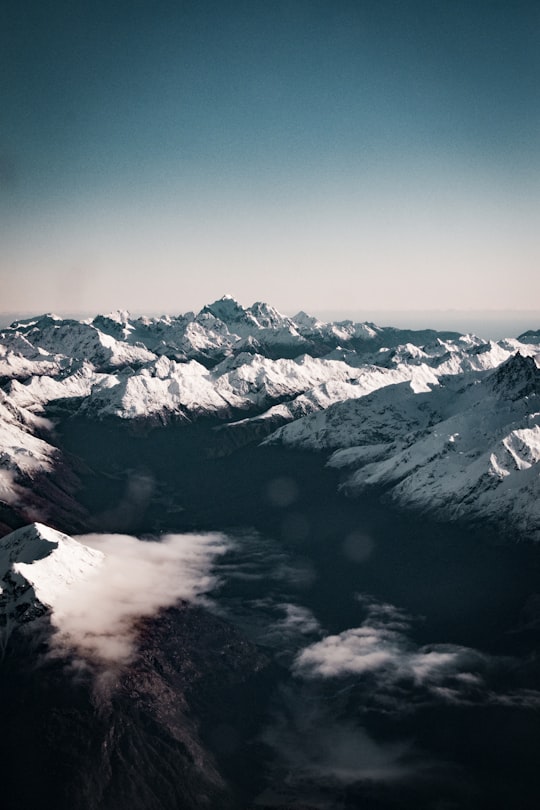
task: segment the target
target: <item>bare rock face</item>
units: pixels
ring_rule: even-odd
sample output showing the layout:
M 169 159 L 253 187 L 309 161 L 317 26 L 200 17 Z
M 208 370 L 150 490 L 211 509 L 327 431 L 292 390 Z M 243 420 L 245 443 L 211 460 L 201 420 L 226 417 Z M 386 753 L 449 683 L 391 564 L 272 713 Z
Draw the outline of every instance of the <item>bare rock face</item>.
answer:
M 533 356 L 523 356 L 519 351 L 512 356 L 495 371 L 491 378 L 491 384 L 493 389 L 498 396 L 515 401 L 523 397 L 532 395 L 537 396 L 540 392 L 540 369 Z
M 257 746 L 252 744 L 258 724 L 262 720 L 270 670 L 266 658 L 230 626 L 199 608 L 181 605 L 140 624 L 138 655 L 131 663 L 115 670 L 83 665 L 68 658 L 51 657 L 48 651 L 49 627 L 46 616 L 41 617 L 39 630 L 18 629 L 13 633 L 0 667 L 0 685 L 3 701 L 0 759 L 2 763 L 2 803 L 5 808 L 28 807 L 85 810 L 190 810 L 194 808 L 239 808 L 244 788 L 232 765 L 240 761 L 247 772 L 256 770 Z

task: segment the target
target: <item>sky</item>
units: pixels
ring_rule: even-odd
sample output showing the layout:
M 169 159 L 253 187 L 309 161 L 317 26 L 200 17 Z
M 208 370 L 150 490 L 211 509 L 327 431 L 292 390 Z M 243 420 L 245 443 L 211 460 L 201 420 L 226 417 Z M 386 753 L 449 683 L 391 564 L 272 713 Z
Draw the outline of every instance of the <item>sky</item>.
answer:
M 169 0 L 21 0 L 1 6 L 0 30 L 0 312 L 93 312 L 124 308 L 137 312 L 185 312 L 229 293 L 246 305 L 263 299 L 285 312 L 358 312 L 446 310 L 539 310 L 540 92 L 540 3 L 521 0 L 252 0 L 248 2 Z

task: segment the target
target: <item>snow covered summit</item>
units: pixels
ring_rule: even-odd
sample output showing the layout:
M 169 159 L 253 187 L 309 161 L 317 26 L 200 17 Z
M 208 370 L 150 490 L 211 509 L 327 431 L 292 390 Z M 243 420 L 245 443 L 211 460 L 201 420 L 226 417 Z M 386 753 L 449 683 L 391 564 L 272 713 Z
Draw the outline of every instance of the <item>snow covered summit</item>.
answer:
M 44 612 L 45 607 L 53 609 L 59 597 L 78 582 L 84 580 L 102 564 L 104 556 L 101 551 L 87 547 L 69 536 L 40 523 L 34 523 L 14 531 L 0 540 L 0 625 L 8 626 L 15 621 L 27 621 Z

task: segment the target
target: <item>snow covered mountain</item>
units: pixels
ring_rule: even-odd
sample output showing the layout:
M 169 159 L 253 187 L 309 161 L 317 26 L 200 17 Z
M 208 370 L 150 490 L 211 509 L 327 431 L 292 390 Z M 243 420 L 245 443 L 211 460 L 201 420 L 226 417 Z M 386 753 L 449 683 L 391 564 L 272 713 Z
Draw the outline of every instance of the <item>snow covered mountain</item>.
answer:
M 342 402 L 279 429 L 266 441 L 332 453 L 328 464 L 347 473 L 343 489 L 350 494 L 371 488 L 386 491 L 386 496 L 401 506 L 432 513 L 438 518 L 487 520 L 502 530 L 516 530 L 523 536 L 540 540 L 540 369 L 535 359 L 516 353 L 495 370 L 443 377 L 429 391 L 416 394 L 405 384 L 383 388 L 361 399 Z
M 47 481 L 63 460 L 55 445 L 51 419 L 106 419 L 157 425 L 209 419 L 222 423 L 231 447 L 262 439 L 277 431 L 268 441 L 323 451 L 337 450 L 330 463 L 348 469 L 348 493 L 373 485 L 389 487 L 395 501 L 452 517 L 504 515 L 504 522 L 536 534 L 536 432 L 538 331 L 493 343 L 471 335 L 393 329 L 369 323 L 325 323 L 302 312 L 291 318 L 260 301 L 246 308 L 227 295 L 195 313 L 157 318 L 137 317 L 123 311 L 82 321 L 46 315 L 17 322 L 0 334 L 0 500 L 10 509 L 21 513 L 40 476 Z
M 0 333 L 0 379 L 25 379 L 29 376 L 54 371 L 86 361 L 100 371 L 107 371 L 127 365 L 136 366 L 149 362 L 163 355 L 180 362 L 195 359 L 210 367 L 225 358 L 243 352 L 257 353 L 275 359 L 286 357 L 293 358 L 303 353 L 320 356 L 341 346 L 356 352 L 377 351 L 382 347 L 392 347 L 408 342 L 419 346 L 440 338 L 459 338 L 457 333 L 440 333 L 430 330 L 416 332 L 347 321 L 327 324 L 301 313 L 293 318 L 286 317 L 267 304 L 259 301 L 246 309 L 229 296 L 224 296 L 195 314 L 191 312 L 179 316 L 154 318 L 142 317 L 133 318 L 126 312 L 118 312 L 81 322 L 49 315 L 14 322 L 11 327 Z
M 267 414 L 273 424 L 277 418 L 287 421 L 335 402 L 361 395 L 382 386 L 410 379 L 414 390 L 423 390 L 440 376 L 495 367 L 519 349 L 525 354 L 536 352 L 536 346 L 515 341 L 485 342 L 473 336 L 448 338 L 428 330 L 416 333 L 366 324 L 325 324 L 302 313 L 293 319 L 280 315 L 274 308 L 259 302 L 246 309 L 228 295 L 197 313 L 173 318 L 132 318 L 124 312 L 94 318 L 92 322 L 63 321 L 51 315 L 19 322 L 0 335 L 0 377 L 12 403 L 37 413 L 52 403 L 69 403 L 70 409 L 81 406 L 95 416 L 116 416 L 128 419 L 190 419 L 207 413 L 225 418 L 281 406 Z
M 15 623 L 30 621 L 55 606 L 65 592 L 85 579 L 103 563 L 104 555 L 98 550 L 89 548 L 66 535 L 40 523 L 35 523 L 15 531 L 3 538 L 0 547 L 0 621 L 4 635 L 4 645 L 8 633 Z

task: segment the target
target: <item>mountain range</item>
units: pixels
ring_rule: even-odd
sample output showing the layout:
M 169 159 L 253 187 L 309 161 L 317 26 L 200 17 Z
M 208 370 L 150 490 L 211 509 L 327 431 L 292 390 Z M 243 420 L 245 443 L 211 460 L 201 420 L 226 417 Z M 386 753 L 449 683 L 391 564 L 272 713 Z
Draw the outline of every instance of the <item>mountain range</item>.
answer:
M 194 313 L 150 319 L 119 312 L 82 321 L 47 315 L 18 321 L 0 333 L 0 494 L 5 530 L 35 517 L 62 525 L 62 510 L 77 514 L 76 499 L 71 498 L 73 466 L 55 442 L 54 423 L 74 417 L 90 421 L 121 420 L 137 427 L 217 421 L 225 451 L 255 441 L 298 447 L 330 455 L 328 464 L 343 471 L 342 489 L 349 495 L 372 488 L 402 507 L 425 510 L 442 519 L 488 520 L 500 529 L 533 539 L 540 538 L 538 463 L 540 457 L 539 384 L 540 332 L 531 330 L 516 338 L 487 342 L 474 335 L 405 330 L 353 322 L 324 323 L 302 312 L 288 318 L 261 301 L 245 308 L 228 295 Z

